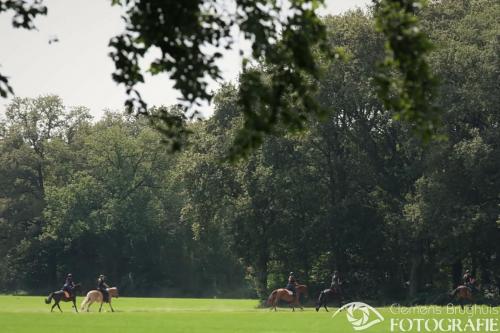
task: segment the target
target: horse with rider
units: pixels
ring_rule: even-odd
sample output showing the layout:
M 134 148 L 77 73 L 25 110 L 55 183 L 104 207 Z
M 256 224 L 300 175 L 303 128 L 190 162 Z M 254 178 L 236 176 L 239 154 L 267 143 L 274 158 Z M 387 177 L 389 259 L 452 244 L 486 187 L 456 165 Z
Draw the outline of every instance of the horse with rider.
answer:
M 308 290 L 306 285 L 299 284 L 293 272 L 290 272 L 287 282 L 286 287 L 277 289 L 272 292 L 269 297 L 267 301 L 268 305 L 277 312 L 276 308 L 280 300 L 287 302 L 292 307 L 292 311 L 295 311 L 295 307 L 299 307 L 303 310 L 300 300 L 301 295 L 308 296 Z
M 462 280 L 462 285 L 460 285 L 451 292 L 450 295 L 452 298 L 456 297 L 462 309 L 464 308 L 464 302 L 468 302 L 470 307 L 474 302 L 475 304 L 475 299 L 474 294 L 478 293 L 479 289 L 477 286 L 477 281 L 468 268 L 464 274 Z
M 340 274 L 338 270 L 335 270 L 332 275 L 331 280 L 330 287 L 320 292 L 316 305 L 316 312 L 323 306 L 327 312 L 328 310 L 327 305 L 329 301 L 334 299 L 338 299 L 339 303 L 339 307 L 341 307 L 343 302 L 343 291 L 342 284 L 343 286 L 343 281 Z

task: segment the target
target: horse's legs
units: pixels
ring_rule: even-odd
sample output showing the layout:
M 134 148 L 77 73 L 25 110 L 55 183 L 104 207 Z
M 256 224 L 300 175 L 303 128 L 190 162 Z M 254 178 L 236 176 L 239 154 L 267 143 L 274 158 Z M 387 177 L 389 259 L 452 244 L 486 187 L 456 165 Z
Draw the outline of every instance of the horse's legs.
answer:
M 57 304 L 57 306 L 62 314 L 62 312 L 63 312 L 59 304 L 59 302 L 55 303 Z
M 87 303 L 87 312 L 89 312 L 89 309 L 91 305 L 92 305 L 94 301 L 93 300 L 89 300 Z
M 330 299 L 330 294 L 325 293 L 324 295 L 322 304 L 326 312 L 330 312 L 329 311 L 327 307 L 328 302 Z
M 103 304 L 103 302 L 101 302 L 99 310 L 99 312 L 101 312 Z
M 295 301 L 296 299 L 295 305 L 299 307 L 302 311 L 304 310 L 303 307 L 300 302 L 299 295 L 297 295 Z
M 53 312 L 53 310 L 56 306 L 57 304 L 55 301 L 51 308 L 51 312 Z
M 78 310 L 76 304 L 76 298 L 73 298 L 73 306 L 76 312 L 77 314 L 78 312 Z
M 114 308 L 113 310 L 111 303 L 111 299 L 109 302 L 109 306 L 110 306 L 112 312 L 114 312 Z
M 472 294 L 469 296 L 469 308 L 473 308 L 472 307 L 475 302 L 473 297 Z
M 318 312 L 320 308 L 324 305 L 324 291 L 322 291 L 319 296 L 318 299 L 316 306 L 316 311 Z
M 300 296 L 296 294 L 296 295 L 292 296 L 294 297 L 291 303 L 293 313 L 295 311 L 295 307 L 300 307 L 301 309 L 301 306 L 299 302 L 299 298 L 297 297 Z

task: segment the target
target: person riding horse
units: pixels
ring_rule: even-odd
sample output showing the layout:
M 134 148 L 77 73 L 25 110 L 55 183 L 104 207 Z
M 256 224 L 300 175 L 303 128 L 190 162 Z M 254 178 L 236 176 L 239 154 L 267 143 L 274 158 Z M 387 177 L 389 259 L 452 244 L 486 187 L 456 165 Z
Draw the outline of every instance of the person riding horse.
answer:
M 102 293 L 104 302 L 108 302 L 109 300 L 109 293 L 107 289 L 109 288 L 109 287 L 105 281 L 105 276 L 101 274 L 98 279 L 98 283 L 97 290 L 98 290 Z
M 466 287 L 470 289 L 471 292 L 475 292 L 477 290 L 475 286 L 475 279 L 470 272 L 471 271 L 467 269 L 465 272 L 465 274 L 463 276 L 463 283 Z
M 75 284 L 72 278 L 72 274 L 70 273 L 68 273 L 65 282 L 62 289 L 65 293 L 66 294 L 67 292 L 67 298 L 71 298 L 73 295 Z
M 320 307 L 324 307 L 326 311 L 328 311 L 327 304 L 334 299 L 338 299 L 339 307 L 342 307 L 344 298 L 342 288 L 343 283 L 339 272 L 336 270 L 332 273 L 331 282 L 329 289 L 322 290 L 319 295 L 316 304 L 316 311 L 319 311 Z
M 462 284 L 455 288 L 450 294 L 451 299 L 456 297 L 459 302 L 462 309 L 464 308 L 464 304 L 467 302 L 472 306 L 475 302 L 475 298 L 473 294 L 479 292 L 479 290 L 476 286 L 476 280 L 471 274 L 469 269 L 467 269 L 464 274 L 462 280 Z
M 335 270 L 332 276 L 331 282 L 330 289 L 337 294 L 342 294 L 342 288 L 341 290 L 342 282 L 339 272 L 336 270 Z
M 295 277 L 293 272 L 290 272 L 288 279 L 288 282 L 285 289 L 286 289 L 292 292 L 292 294 L 295 298 L 296 293 L 296 289 L 297 281 Z

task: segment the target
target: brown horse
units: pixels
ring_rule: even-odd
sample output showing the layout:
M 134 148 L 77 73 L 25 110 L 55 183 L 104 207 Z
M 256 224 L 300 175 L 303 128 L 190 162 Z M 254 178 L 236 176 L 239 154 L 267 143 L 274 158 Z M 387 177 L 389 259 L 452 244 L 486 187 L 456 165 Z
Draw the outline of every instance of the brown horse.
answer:
M 279 301 L 282 300 L 288 302 L 292 308 L 293 312 L 296 306 L 300 307 L 303 311 L 303 308 L 299 302 L 301 294 L 304 294 L 307 298 L 308 294 L 308 290 L 306 285 L 297 285 L 295 289 L 297 291 L 294 297 L 290 291 L 284 288 L 277 289 L 272 292 L 267 300 L 267 304 L 271 306 L 271 310 L 274 309 L 275 311 Z
M 470 287 L 464 285 L 460 285 L 450 293 L 450 297 L 454 298 L 456 297 L 462 309 L 464 309 L 464 306 L 465 302 L 468 302 L 470 308 L 475 303 L 475 299 L 472 291 Z
M 104 303 L 104 298 L 102 293 L 98 290 L 92 290 L 87 293 L 86 297 L 82 303 L 81 306 L 81 311 L 84 311 L 86 305 L 86 309 L 88 313 L 91 305 L 95 302 L 99 302 L 100 304 L 99 312 L 101 312 L 103 303 Z M 109 296 L 108 303 L 113 313 L 114 311 L 113 307 L 112 309 L 111 301 L 112 297 L 114 297 L 118 298 L 118 290 L 116 287 L 112 287 L 107 289 Z

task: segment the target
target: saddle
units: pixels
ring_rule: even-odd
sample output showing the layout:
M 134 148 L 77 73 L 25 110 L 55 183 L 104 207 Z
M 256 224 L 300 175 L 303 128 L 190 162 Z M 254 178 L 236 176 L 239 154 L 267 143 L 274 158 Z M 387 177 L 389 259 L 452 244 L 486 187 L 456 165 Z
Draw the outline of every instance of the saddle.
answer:
M 290 296 L 293 296 L 293 292 L 287 289 L 285 289 Z
M 71 297 L 70 293 L 68 291 L 64 290 L 63 293 L 64 291 L 64 296 L 66 299 L 70 299 Z

